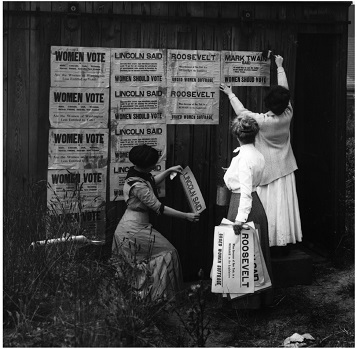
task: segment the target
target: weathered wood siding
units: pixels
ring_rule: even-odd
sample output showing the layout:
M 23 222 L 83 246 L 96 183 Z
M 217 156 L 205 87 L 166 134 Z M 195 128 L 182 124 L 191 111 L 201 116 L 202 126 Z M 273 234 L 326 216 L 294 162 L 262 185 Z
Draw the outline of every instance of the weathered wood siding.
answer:
M 343 135 L 345 95 L 344 91 L 347 36 L 348 2 L 279 2 L 275 3 L 257 2 L 78 2 L 78 14 L 69 14 L 69 2 L 3 2 L 4 12 L 3 24 L 4 28 L 3 55 L 4 79 L 3 89 L 4 103 L 4 196 L 26 192 L 29 183 L 46 179 L 49 123 L 48 119 L 50 76 L 50 46 L 65 46 L 149 48 L 258 51 L 269 48 L 283 56 L 290 87 L 293 97 L 295 93 L 295 73 L 299 33 L 324 33 L 339 34 L 341 40 L 339 50 L 336 54 L 338 65 L 335 71 L 330 71 L 341 88 L 336 95 L 336 136 L 340 139 Z M 229 165 L 232 150 L 236 143 L 230 135 L 229 126 L 232 110 L 226 97 L 220 97 L 220 126 L 168 125 L 167 150 L 167 166 L 178 164 L 189 165 L 194 173 L 207 203 L 207 209 L 202 215 L 201 221 L 196 225 L 164 217 L 157 222 L 158 228 L 179 250 L 186 278 L 193 278 L 201 267 L 209 274 L 212 257 L 213 226 L 221 219 L 226 209 L 216 205 L 216 189 L 222 182 L 223 173 L 220 167 Z M 239 96 L 249 109 L 264 110 L 263 103 L 264 88 L 240 88 Z M 188 209 L 180 184 L 167 182 L 165 204 L 183 210 Z M 108 203 L 108 242 L 124 209 L 123 203 Z M 343 159 L 344 149 L 336 145 L 334 155 L 337 166 Z M 343 170 L 337 172 L 335 179 L 338 190 L 343 192 Z M 339 229 L 344 224 L 335 200 L 333 205 L 337 207 L 335 229 Z M 251 17 L 245 17 L 246 11 L 250 11 Z M 274 69 L 271 80 L 276 81 Z

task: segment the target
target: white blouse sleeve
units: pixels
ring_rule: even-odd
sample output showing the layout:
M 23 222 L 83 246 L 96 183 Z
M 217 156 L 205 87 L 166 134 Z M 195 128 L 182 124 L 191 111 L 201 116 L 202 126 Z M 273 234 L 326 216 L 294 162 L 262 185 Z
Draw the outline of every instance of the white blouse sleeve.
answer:
M 236 221 L 246 222 L 252 207 L 252 170 L 248 163 L 242 159 L 239 162 L 238 173 L 240 185 L 240 201 L 236 218 Z

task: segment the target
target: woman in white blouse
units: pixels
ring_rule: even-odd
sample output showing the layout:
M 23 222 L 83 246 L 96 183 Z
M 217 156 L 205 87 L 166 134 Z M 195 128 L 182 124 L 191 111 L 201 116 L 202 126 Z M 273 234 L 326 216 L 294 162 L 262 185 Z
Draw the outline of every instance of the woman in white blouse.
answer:
M 231 163 L 224 176 L 225 184 L 232 193 L 227 218 L 235 223 L 234 228 L 236 234 L 239 234 L 245 222 L 253 221 L 257 228 L 259 233 L 259 238 L 265 262 L 270 276 L 272 277 L 269 245 L 268 224 L 265 211 L 256 191 L 262 178 L 265 162 L 263 155 L 256 149 L 254 144 L 256 136 L 259 131 L 259 126 L 255 119 L 248 116 L 239 118 L 235 118 L 232 123 L 232 132 L 238 139 L 240 146 L 233 152 L 240 152 L 232 159 Z M 264 305 L 268 305 L 272 303 L 273 297 L 272 288 L 259 294 L 254 294 L 234 300 L 236 308 L 242 308 L 257 309 Z

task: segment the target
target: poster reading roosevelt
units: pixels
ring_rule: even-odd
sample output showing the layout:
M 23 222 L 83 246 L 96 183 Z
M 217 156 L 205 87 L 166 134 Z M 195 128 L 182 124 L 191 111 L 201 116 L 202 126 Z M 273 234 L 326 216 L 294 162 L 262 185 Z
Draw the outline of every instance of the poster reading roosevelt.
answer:
M 119 48 L 111 50 L 111 103 L 110 112 L 112 125 L 122 124 L 145 123 L 165 123 L 166 103 L 166 50 L 160 49 L 149 49 Z
M 108 128 L 109 89 L 105 88 L 70 88 L 50 87 L 50 104 L 49 117 L 51 128 Z
M 82 47 L 51 46 L 51 87 L 109 87 L 110 63 L 110 48 Z
M 167 118 L 166 120 L 168 124 L 219 124 L 219 95 L 220 73 L 220 52 L 214 51 L 192 50 L 168 50 L 167 57 L 167 63 L 168 67 L 167 72 L 167 83 L 168 87 L 167 91 L 168 105 Z
M 87 169 L 102 168 L 107 166 L 108 154 L 108 129 L 100 129 L 96 130 L 90 129 L 49 129 L 49 144 L 48 165 L 48 169 Z
M 129 168 L 134 165 L 130 163 L 110 163 L 110 201 L 119 201 L 124 200 L 123 191 L 124 182 Z M 165 169 L 165 163 L 164 161 L 157 164 L 155 169 L 151 172 L 154 176 Z M 157 188 L 159 197 L 165 197 L 165 181 L 162 181 Z
M 221 51 L 221 67 L 222 71 L 221 74 L 222 82 L 231 86 L 270 86 L 270 59 L 263 57 L 261 52 L 239 51 Z
M 243 230 L 239 236 L 234 233 L 232 225 L 228 224 L 222 224 L 215 227 L 214 238 L 214 247 L 212 273 L 212 285 L 211 289 L 213 293 L 236 294 L 254 293 L 254 231 L 248 230 Z
M 111 163 L 129 163 L 129 152 L 133 147 L 144 143 L 158 150 L 159 154 L 159 159 L 158 163 L 166 160 L 166 124 L 142 124 L 120 124 L 116 127 L 111 129 Z

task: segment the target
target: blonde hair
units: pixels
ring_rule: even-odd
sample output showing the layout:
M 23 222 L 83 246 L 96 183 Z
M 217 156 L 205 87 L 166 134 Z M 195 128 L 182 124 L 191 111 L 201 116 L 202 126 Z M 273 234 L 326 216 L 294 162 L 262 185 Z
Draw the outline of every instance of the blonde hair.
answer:
M 253 118 L 249 116 L 244 116 L 242 117 L 237 117 L 232 121 L 231 128 L 232 134 L 236 136 L 239 140 L 240 141 L 245 144 L 254 143 L 255 138 L 257 134 L 259 131 L 259 126 L 256 120 Z

